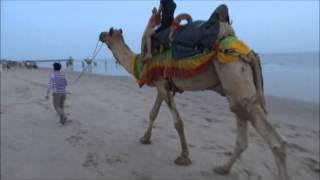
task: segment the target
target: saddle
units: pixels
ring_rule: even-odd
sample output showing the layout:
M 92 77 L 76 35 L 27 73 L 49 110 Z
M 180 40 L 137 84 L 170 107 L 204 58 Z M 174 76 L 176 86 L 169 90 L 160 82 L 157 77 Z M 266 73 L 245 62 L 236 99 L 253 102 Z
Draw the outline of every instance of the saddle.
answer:
M 218 36 L 219 32 L 219 21 L 225 21 L 229 22 L 228 10 L 227 6 L 223 4 L 216 8 L 216 9 L 207 21 L 200 20 L 194 21 L 188 24 L 181 26 L 170 36 L 170 31 L 172 30 L 170 27 L 162 31 L 157 33 L 152 36 L 152 48 L 154 52 L 160 49 L 172 49 L 173 58 L 178 60 L 183 58 L 192 56 L 201 53 L 206 50 L 210 50 L 214 49 Z

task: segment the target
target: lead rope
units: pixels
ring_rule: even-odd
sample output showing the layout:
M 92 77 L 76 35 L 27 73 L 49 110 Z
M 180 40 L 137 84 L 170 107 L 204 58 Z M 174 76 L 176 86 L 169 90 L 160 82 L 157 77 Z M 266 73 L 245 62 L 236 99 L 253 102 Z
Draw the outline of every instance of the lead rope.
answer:
M 100 41 L 98 40 L 96 44 L 95 48 L 92 54 L 92 63 L 100 51 L 102 47 L 103 43 L 102 42 L 99 47 L 99 43 Z M 83 75 L 85 72 L 89 67 L 89 65 L 87 65 L 87 67 L 82 70 L 82 71 L 76 79 L 71 83 L 70 84 L 70 85 L 74 85 Z

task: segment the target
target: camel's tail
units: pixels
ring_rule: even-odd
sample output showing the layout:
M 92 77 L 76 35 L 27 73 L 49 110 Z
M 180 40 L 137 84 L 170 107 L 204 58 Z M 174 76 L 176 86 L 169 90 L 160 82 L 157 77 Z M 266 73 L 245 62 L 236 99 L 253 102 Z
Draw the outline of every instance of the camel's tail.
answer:
M 259 55 L 252 50 L 247 56 L 242 58 L 243 59 L 247 61 L 251 66 L 253 73 L 253 77 L 254 81 L 257 91 L 257 99 L 258 101 L 261 105 L 265 113 L 267 113 L 265 98 L 264 93 L 264 85 L 262 72 L 261 63 Z

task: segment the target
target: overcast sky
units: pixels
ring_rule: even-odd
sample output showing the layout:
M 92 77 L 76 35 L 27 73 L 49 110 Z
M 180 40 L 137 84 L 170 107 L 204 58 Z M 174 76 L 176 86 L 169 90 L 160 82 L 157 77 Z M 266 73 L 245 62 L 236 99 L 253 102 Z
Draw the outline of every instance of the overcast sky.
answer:
M 1 0 L 1 58 L 16 59 L 41 59 L 64 58 L 71 56 L 80 59 L 90 56 L 96 44 L 100 32 L 108 30 L 111 26 L 123 29 L 126 42 L 134 51 L 139 52 L 141 35 L 148 20 L 153 6 L 158 6 L 160 0 L 143 0 L 137 1 L 133 0 L 97 1 L 19 1 Z M 195 0 L 176 0 L 177 8 L 175 14 L 176 15 L 182 12 L 187 12 L 191 14 L 194 20 L 206 20 L 220 3 L 225 3 L 229 8 L 229 12 L 238 38 L 243 40 L 252 48 L 261 53 L 284 52 L 319 52 L 319 1 L 217 1 L 209 0 L 205 1 Z M 111 54 L 104 46 L 98 57 L 99 58 L 112 58 Z

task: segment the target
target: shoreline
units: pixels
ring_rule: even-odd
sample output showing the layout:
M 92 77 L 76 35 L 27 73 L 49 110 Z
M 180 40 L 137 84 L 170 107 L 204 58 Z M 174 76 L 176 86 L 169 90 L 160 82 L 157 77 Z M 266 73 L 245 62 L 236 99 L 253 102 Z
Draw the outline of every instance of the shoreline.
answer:
M 310 100 L 306 100 L 301 98 L 295 98 L 286 96 L 276 95 L 265 94 L 266 97 L 274 98 L 278 98 L 283 100 L 296 101 L 306 103 L 314 104 L 315 106 L 319 106 L 320 102 L 320 99 L 311 101 Z M 129 79 L 135 81 L 135 78 L 131 75 L 113 75 L 109 74 L 95 73 L 88 73 L 88 72 L 84 74 L 87 75 L 89 75 L 105 77 L 111 77 L 122 78 Z M 62 72 L 69 73 L 74 73 L 79 75 L 83 71 L 71 71 L 65 70 Z M 38 69 L 42 70 L 41 69 L 50 71 L 50 68 L 44 68 L 42 67 Z M 147 85 L 143 86 L 146 87 L 146 86 Z

